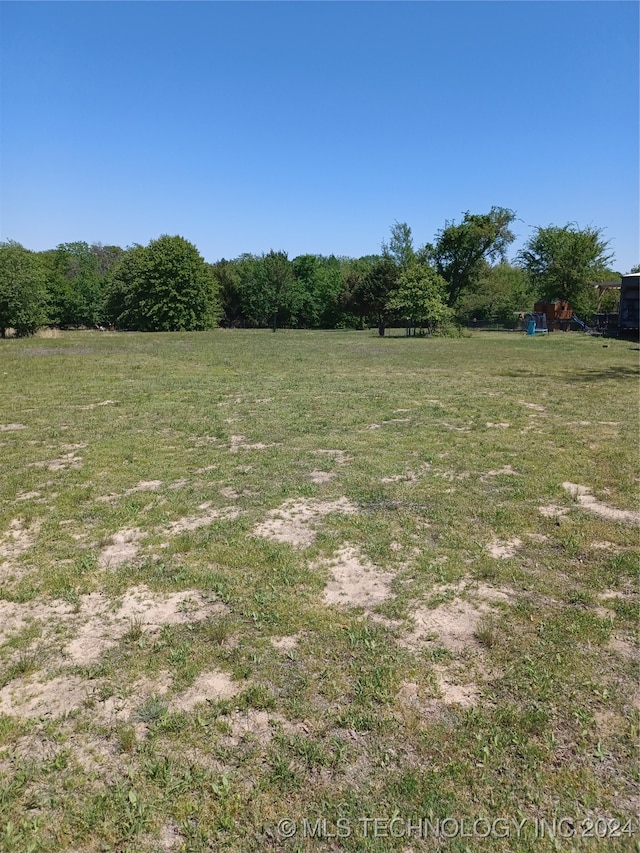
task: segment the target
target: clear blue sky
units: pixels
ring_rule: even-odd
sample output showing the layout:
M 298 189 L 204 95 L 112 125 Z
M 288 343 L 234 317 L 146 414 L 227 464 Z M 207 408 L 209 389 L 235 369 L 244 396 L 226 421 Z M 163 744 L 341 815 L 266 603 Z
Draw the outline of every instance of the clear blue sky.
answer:
M 639 261 L 639 5 L 635 2 L 479 2 L 3 2 L 1 6 L 1 168 L 0 235 L 37 251 L 75 240 L 121 245 L 144 244 L 164 233 L 179 234 L 194 242 L 207 261 L 275 250 L 356 256 L 378 252 L 394 220 L 410 224 L 416 245 L 432 240 L 437 230 L 466 211 L 483 214 L 494 204 L 516 210 L 518 239 L 511 256 L 535 226 L 573 222 L 603 228 L 615 254 L 614 268 L 624 272 Z

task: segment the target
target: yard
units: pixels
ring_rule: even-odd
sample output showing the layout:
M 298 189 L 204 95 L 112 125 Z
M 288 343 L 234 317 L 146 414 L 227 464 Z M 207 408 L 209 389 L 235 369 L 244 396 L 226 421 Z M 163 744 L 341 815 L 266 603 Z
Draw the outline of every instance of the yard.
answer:
M 589 849 L 603 836 L 617 849 L 635 850 L 640 839 L 638 633 L 638 346 L 571 333 L 531 339 L 519 334 L 479 332 L 459 339 L 379 338 L 376 332 L 218 331 L 184 334 L 69 332 L 0 343 L 3 402 L 0 418 L 0 851 L 395 851 L 543 851 Z

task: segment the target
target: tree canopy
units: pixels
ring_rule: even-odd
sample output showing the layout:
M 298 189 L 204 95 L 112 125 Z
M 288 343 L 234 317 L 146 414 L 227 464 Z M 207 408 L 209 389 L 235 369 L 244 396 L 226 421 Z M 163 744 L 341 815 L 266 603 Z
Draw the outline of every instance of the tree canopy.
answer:
M 196 331 L 213 327 L 219 319 L 218 283 L 211 268 L 200 255 L 195 246 L 182 237 L 163 235 L 145 247 L 133 246 L 112 269 L 107 300 L 107 313 L 111 322 L 122 328 L 144 331 Z
M 41 259 L 15 241 L 0 242 L 0 335 L 4 339 L 7 329 L 14 328 L 16 336 L 21 337 L 33 334 L 38 328 L 46 322 L 46 276 Z
M 554 226 L 538 227 L 518 255 L 518 260 L 526 270 L 535 289 L 545 301 L 567 300 L 576 311 L 589 312 L 594 298 L 592 283 L 611 276 L 606 267 L 613 256 L 609 249 L 609 243 L 603 237 L 602 229 L 589 226 L 581 229 L 575 224 L 568 224 L 563 227 Z
M 444 228 L 437 233 L 435 245 L 427 247 L 427 253 L 433 258 L 437 272 L 447 281 L 449 306 L 454 306 L 463 291 L 477 282 L 486 262 L 505 258 L 507 248 L 515 238 L 510 226 L 515 218 L 515 213 L 510 209 L 493 206 L 488 214 L 477 215 L 466 212 L 461 223 L 446 222 Z

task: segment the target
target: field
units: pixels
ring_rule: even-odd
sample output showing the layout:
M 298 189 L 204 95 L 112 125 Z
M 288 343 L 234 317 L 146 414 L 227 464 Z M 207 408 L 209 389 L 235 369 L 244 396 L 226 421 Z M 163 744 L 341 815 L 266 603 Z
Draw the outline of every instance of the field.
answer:
M 217 331 L 208 333 L 154 335 L 82 332 L 0 342 L 3 401 L 0 417 L 0 852 L 14 851 L 422 851 L 542 851 L 590 849 L 602 837 L 619 850 L 638 850 L 640 810 L 638 764 L 638 345 L 568 333 L 532 339 L 513 333 L 480 333 L 457 339 L 384 338 L 370 332 Z

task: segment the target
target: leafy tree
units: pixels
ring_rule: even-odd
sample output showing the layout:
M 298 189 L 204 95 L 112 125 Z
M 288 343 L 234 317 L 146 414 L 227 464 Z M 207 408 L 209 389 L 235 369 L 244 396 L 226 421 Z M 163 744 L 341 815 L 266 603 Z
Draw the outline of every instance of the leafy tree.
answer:
M 518 260 L 526 270 L 536 291 L 543 300 L 550 301 L 561 299 L 569 302 L 576 312 L 582 312 L 586 316 L 593 311 L 595 295 L 592 283 L 607 276 L 606 266 L 613 256 L 609 249 L 609 242 L 603 239 L 602 229 L 591 227 L 581 229 L 575 224 L 568 224 L 563 227 L 554 226 L 538 227 L 518 255 Z
M 46 277 L 41 259 L 14 240 L 0 243 L 0 337 L 5 338 L 7 329 L 13 328 L 17 337 L 31 335 L 46 322 Z
M 436 236 L 435 245 L 425 247 L 425 254 L 429 255 L 435 263 L 436 271 L 447 281 L 449 306 L 453 306 L 463 292 L 473 286 L 478 280 L 488 260 L 504 259 L 507 247 L 516 238 L 509 227 L 515 218 L 515 213 L 509 209 L 494 206 L 488 214 L 476 215 L 466 212 L 461 223 L 446 222 L 444 227 Z
M 279 318 L 283 320 L 288 316 L 296 313 L 302 302 L 300 291 L 295 289 L 295 277 L 293 268 L 286 252 L 271 250 L 263 259 L 261 270 L 261 282 L 266 303 L 268 314 L 271 318 L 273 331 L 277 331 Z
M 109 317 L 119 327 L 144 331 L 196 331 L 213 327 L 219 318 L 218 283 L 211 268 L 200 255 L 195 246 L 180 236 L 163 235 L 145 247 L 135 246 L 128 250 L 112 271 L 107 302 Z
M 503 324 L 508 326 L 517 324 L 517 312 L 530 311 L 536 299 L 531 284 L 525 270 L 505 262 L 492 266 L 486 264 L 473 288 L 462 293 L 456 306 L 456 316 L 463 324 L 474 321 Z
M 97 257 L 86 242 L 61 243 L 54 251 L 43 254 L 48 268 L 49 314 L 51 323 L 60 326 L 77 326 L 82 325 L 93 326 L 101 321 L 101 310 L 103 302 L 103 288 Z
M 383 242 L 382 247 L 383 256 L 391 258 L 400 269 L 406 270 L 416 262 L 416 254 L 414 248 L 411 228 L 405 223 L 400 223 L 396 221 L 391 228 L 391 238 L 388 244 Z
M 452 318 L 453 311 L 446 305 L 446 282 L 433 268 L 415 263 L 400 273 L 397 290 L 393 291 L 387 301 L 386 307 L 390 311 L 398 313 L 413 326 L 426 324 L 430 329 Z
M 382 256 L 376 259 L 371 265 L 363 277 L 356 283 L 351 295 L 351 304 L 354 310 L 364 319 L 377 324 L 382 334 L 389 318 L 388 301 L 398 285 L 399 269 L 391 258 Z

